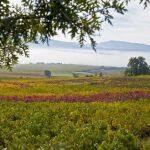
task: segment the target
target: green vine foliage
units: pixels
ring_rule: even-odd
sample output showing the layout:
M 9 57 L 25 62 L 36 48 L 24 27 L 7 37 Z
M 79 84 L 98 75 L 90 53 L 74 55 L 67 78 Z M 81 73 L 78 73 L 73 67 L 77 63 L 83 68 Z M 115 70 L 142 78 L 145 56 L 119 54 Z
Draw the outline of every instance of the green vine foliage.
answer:
M 0 149 L 17 150 L 58 150 L 62 149 L 67 150 L 130 150 L 147 150 L 148 147 L 144 149 L 142 143 L 138 137 L 133 134 L 133 128 L 138 133 L 134 127 L 138 127 L 138 129 L 141 133 L 141 127 L 146 125 L 149 120 L 148 113 L 148 106 L 149 102 L 148 99 L 145 101 L 140 101 L 135 104 L 131 102 L 123 103 L 110 103 L 112 104 L 104 103 L 93 103 L 88 104 L 84 103 L 76 103 L 72 104 L 66 103 L 49 103 L 43 102 L 37 103 L 5 102 L 0 102 L 0 113 L 1 117 L 0 122 Z M 137 114 L 137 107 L 141 109 L 139 111 L 139 116 L 134 117 L 136 112 Z M 142 123 L 140 119 L 140 121 L 134 122 L 143 116 Z M 109 123 L 111 118 L 113 120 L 113 124 Z M 126 129 L 130 127 L 130 131 Z
M 118 13 L 123 14 L 127 11 L 126 8 L 127 5 L 130 0 L 110 0 L 112 1 L 104 0 L 58 0 L 22 0 L 21 6 L 14 6 L 10 4 L 9 0 L 1 0 L 0 3 L 0 67 L 3 68 L 11 69 L 12 66 L 17 63 L 20 55 L 24 55 L 24 56 L 28 57 L 28 48 L 27 44 L 30 42 L 34 42 L 36 43 L 40 41 L 49 44 L 51 37 L 56 36 L 59 30 L 64 34 L 69 34 L 72 38 L 76 38 L 79 42 L 80 46 L 82 47 L 86 41 L 87 36 L 91 42 L 91 47 L 95 50 L 96 43 L 94 39 L 94 34 L 101 31 L 101 26 L 103 22 L 107 22 L 111 24 L 113 23 L 111 21 L 113 18 L 111 11 L 112 9 Z M 150 2 L 150 0 L 139 0 L 139 2 L 144 4 L 146 8 Z

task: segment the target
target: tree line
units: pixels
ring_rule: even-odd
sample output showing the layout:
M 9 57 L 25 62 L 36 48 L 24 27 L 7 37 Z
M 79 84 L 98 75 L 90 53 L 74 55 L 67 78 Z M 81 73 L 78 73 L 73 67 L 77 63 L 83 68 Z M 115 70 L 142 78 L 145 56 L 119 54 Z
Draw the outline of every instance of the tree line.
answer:
M 145 75 L 150 75 L 150 67 L 146 61 L 144 57 L 138 56 L 140 57 L 131 57 L 127 66 L 128 67 L 125 71 L 125 75 L 130 76 Z

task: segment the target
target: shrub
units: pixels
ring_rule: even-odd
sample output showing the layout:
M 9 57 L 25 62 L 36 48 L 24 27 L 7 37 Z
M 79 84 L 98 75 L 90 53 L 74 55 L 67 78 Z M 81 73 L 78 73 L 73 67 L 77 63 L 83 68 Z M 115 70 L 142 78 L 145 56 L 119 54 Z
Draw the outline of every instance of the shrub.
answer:
M 79 76 L 80 75 L 76 73 L 72 73 L 72 74 L 74 78 L 78 78 Z
M 51 77 L 51 72 L 49 70 L 45 70 L 44 73 L 45 76 L 49 78 Z

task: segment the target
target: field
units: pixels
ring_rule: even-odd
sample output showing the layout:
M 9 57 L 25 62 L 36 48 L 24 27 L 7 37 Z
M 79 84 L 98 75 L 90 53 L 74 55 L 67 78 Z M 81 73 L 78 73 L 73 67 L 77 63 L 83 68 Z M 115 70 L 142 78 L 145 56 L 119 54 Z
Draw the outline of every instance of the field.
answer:
M 18 77 L 43 77 L 44 75 L 44 70 L 49 70 L 51 71 L 53 76 L 72 76 L 72 73 L 79 73 L 84 75 L 89 74 L 94 74 L 96 71 L 97 73 L 102 72 L 103 74 L 114 75 L 121 75 L 125 68 L 120 67 L 113 67 L 95 66 L 82 65 L 68 64 L 50 64 L 52 63 L 48 64 L 41 63 L 37 64 L 19 64 L 15 65 L 12 71 L 13 72 L 11 72 L 7 70 L 1 70 L 0 68 L 0 77 L 13 77 L 11 76 Z
M 49 79 L 39 78 L 0 78 L 0 101 L 1 99 L 0 108 L 0 149 L 17 150 L 27 149 L 31 150 L 38 149 L 44 150 L 55 149 L 72 149 L 76 150 L 80 149 L 83 150 L 88 149 L 111 150 L 143 150 L 141 149 L 149 150 L 150 146 L 150 76 L 130 77 L 113 77 L 82 77 L 78 78 L 66 77 L 57 77 Z

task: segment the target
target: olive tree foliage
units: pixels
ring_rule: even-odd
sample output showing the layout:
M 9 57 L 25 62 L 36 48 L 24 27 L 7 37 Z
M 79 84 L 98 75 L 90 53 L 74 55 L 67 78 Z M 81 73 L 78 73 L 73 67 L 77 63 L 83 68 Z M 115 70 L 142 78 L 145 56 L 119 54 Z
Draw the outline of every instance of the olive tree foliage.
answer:
M 127 66 L 128 67 L 125 71 L 125 75 L 130 76 L 145 75 L 146 75 L 150 74 L 150 68 L 147 63 L 144 57 L 138 56 L 140 57 L 131 57 Z
M 51 77 L 51 71 L 47 70 L 45 70 L 44 73 L 45 76 L 49 78 Z
M 131 0 L 22 0 L 21 6 L 14 5 L 16 6 L 11 5 L 9 0 L 0 0 L 0 66 L 1 68 L 5 67 L 9 69 L 15 64 L 16 64 L 20 55 L 24 55 L 24 56 L 28 57 L 28 43 L 33 42 L 37 43 L 38 41 L 49 43 L 49 39 L 54 36 L 60 31 L 64 34 L 69 34 L 73 38 L 77 39 L 81 47 L 83 46 L 87 37 L 90 39 L 92 48 L 95 50 L 95 46 L 96 44 L 94 38 L 94 34 L 101 31 L 102 23 L 105 22 L 112 24 L 111 20 L 113 19 L 112 10 L 118 13 L 123 14 L 127 11 L 126 7 Z M 143 3 L 146 8 L 150 2 L 150 0 L 136 0 L 140 2 L 138 3 Z

